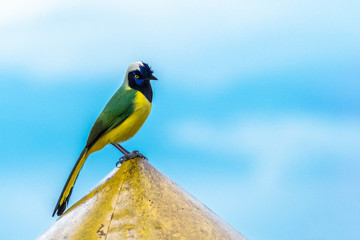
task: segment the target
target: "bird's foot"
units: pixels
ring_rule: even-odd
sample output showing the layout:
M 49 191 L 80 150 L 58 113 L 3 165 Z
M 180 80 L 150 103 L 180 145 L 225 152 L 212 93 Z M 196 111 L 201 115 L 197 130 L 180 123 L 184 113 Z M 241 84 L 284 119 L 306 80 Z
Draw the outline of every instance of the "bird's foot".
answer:
M 116 164 L 116 166 L 117 166 L 123 163 L 128 160 L 138 157 L 148 161 L 148 159 L 142 154 L 138 151 L 136 151 L 136 150 L 126 155 L 122 156 Z

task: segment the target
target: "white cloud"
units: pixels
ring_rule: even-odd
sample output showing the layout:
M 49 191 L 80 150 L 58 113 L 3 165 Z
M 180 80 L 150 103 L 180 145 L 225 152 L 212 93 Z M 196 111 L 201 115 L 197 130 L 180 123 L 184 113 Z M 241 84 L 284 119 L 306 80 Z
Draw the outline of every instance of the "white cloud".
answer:
M 244 76 L 274 69 L 282 69 L 302 64 L 311 64 L 322 58 L 330 59 L 334 55 L 339 56 L 344 49 L 353 46 L 352 42 L 358 34 L 357 25 L 353 23 L 360 17 L 350 4 L 340 4 L 335 1 L 325 4 L 313 2 L 265 1 L 237 1 L 233 0 L 219 1 L 131 1 L 126 2 L 112 1 L 83 1 L 79 2 L 69 1 L 10 1 L 6 0 L 0 9 L 0 64 L 6 67 L 20 69 L 34 74 L 35 79 L 47 79 L 55 77 L 60 80 L 63 75 L 90 75 L 117 72 L 120 67 L 125 69 L 129 62 L 141 59 L 148 60 L 160 66 L 159 72 L 179 77 L 171 83 L 181 86 L 189 87 L 195 85 L 193 80 L 206 77 L 207 87 L 211 89 L 216 88 L 220 78 L 224 82 L 235 81 L 234 75 Z M 339 43 L 335 49 L 333 38 Z M 193 71 L 195 65 L 200 71 Z
M 357 162 L 360 157 L 360 119 L 345 118 L 332 119 L 300 115 L 294 116 L 275 117 L 255 116 L 245 118 L 239 117 L 222 124 L 215 125 L 207 122 L 188 120 L 176 124 L 173 130 L 173 138 L 189 148 L 200 149 L 199 151 L 207 151 L 213 154 L 225 153 L 242 158 L 245 156 L 252 159 L 255 167 L 254 179 L 261 182 L 257 186 L 265 186 L 270 190 L 272 186 L 284 182 L 284 178 L 288 173 L 297 171 L 295 168 L 308 165 L 310 161 L 323 163 L 324 158 L 330 162 L 335 161 L 336 166 L 347 165 Z
M 20 23 L 20 24 L 25 21 L 31 20 L 40 16 L 43 14 L 48 14 L 52 12 L 57 8 L 70 2 L 66 1 L 54 0 L 55 1 L 37 0 L 28 1 L 24 0 L 2 0 L 0 6 L 0 27 Z

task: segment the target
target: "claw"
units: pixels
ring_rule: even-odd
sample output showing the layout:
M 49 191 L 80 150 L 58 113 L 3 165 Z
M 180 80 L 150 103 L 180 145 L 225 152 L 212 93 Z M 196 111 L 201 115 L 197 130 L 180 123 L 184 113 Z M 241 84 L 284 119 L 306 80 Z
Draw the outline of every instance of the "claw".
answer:
M 142 154 L 138 151 L 134 150 L 136 151 L 134 151 L 127 155 L 122 156 L 116 164 L 116 167 L 121 164 L 128 160 L 138 157 L 143 159 L 147 161 L 149 160 Z
M 116 167 L 117 167 L 123 163 L 124 162 L 130 159 L 130 158 L 125 157 L 127 156 L 124 156 L 120 157 L 118 162 L 116 163 Z

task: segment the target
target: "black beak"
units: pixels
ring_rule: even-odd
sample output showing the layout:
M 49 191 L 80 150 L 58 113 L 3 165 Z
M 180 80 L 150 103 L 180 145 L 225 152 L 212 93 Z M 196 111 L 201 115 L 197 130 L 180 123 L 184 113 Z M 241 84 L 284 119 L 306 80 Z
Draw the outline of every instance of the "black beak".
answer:
M 159 80 L 154 76 L 152 75 L 147 79 L 152 80 Z

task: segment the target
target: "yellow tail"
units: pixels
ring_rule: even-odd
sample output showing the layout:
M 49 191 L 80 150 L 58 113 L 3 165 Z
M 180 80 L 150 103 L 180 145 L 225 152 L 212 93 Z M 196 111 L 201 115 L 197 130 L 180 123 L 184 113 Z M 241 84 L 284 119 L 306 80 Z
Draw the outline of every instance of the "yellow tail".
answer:
M 85 147 L 79 157 L 68 178 L 60 196 L 53 213 L 52 216 L 54 216 L 56 212 L 59 217 L 65 210 L 72 192 L 73 187 L 75 183 L 79 173 L 85 162 L 89 154 L 88 153 L 88 149 L 89 148 Z

